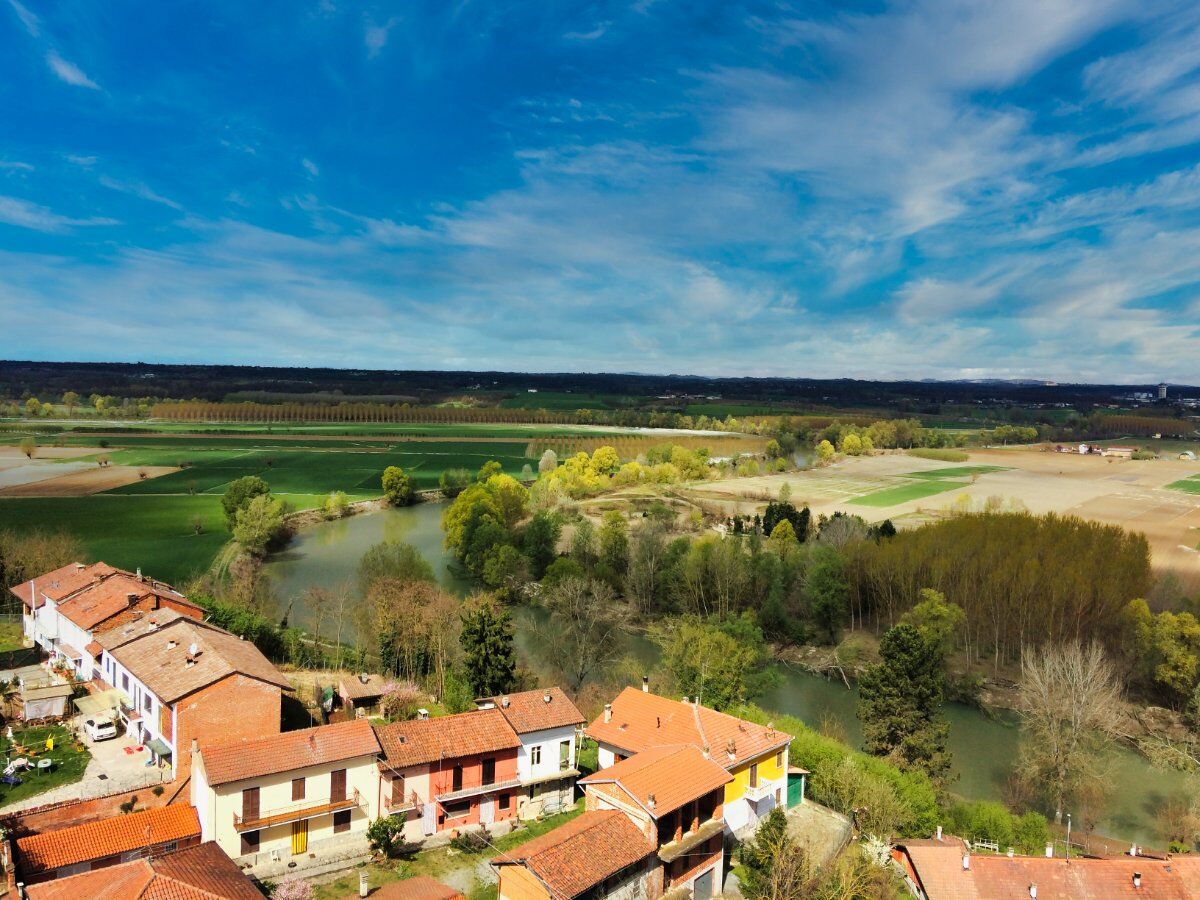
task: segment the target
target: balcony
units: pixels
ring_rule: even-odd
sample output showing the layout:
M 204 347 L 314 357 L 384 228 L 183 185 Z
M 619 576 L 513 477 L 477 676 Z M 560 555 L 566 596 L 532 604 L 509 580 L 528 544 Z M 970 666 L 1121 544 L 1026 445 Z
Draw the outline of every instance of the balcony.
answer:
M 268 812 L 261 812 L 257 817 L 247 818 L 235 813 L 233 815 L 235 829 L 239 832 L 247 832 L 319 817 L 334 813 L 361 807 L 363 803 L 360 792 L 356 789 L 344 800 L 331 800 L 324 803 L 316 803 L 305 801 L 285 807 L 281 807 Z
M 724 827 L 724 821 L 722 817 L 716 817 L 701 823 L 696 830 L 685 833 L 678 839 L 660 846 L 658 853 L 659 859 L 665 863 L 669 863 L 687 854 L 713 837 L 723 833 Z
M 416 811 L 419 818 L 423 802 L 416 792 L 412 791 L 408 796 L 400 799 L 395 799 L 388 797 L 384 802 L 384 809 L 387 814 L 392 815 L 400 813 L 409 813 Z
M 522 783 L 519 778 L 488 784 L 472 786 L 449 792 L 436 795 L 436 800 L 441 803 L 452 802 L 471 797 L 484 795 L 504 790 L 509 790 L 521 787 Z
M 778 783 L 760 779 L 756 786 L 747 786 L 743 796 L 750 801 L 754 802 L 774 795 L 775 790 L 781 788 Z

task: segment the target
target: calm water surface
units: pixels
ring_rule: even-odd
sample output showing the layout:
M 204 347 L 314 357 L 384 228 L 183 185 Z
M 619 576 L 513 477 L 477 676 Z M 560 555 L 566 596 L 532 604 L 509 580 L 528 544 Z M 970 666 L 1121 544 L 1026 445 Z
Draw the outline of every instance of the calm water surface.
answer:
M 307 618 L 300 597 L 307 588 L 315 586 L 334 588 L 348 584 L 354 594 L 359 559 L 371 546 L 385 540 L 412 543 L 430 563 L 443 587 L 465 596 L 473 585 L 443 548 L 440 521 L 443 503 L 427 503 L 321 524 L 303 531 L 285 552 L 273 556 L 266 565 L 282 603 L 294 602 L 291 621 L 302 625 Z M 946 707 L 956 778 L 953 790 L 971 799 L 998 799 L 1016 760 L 1019 733 L 1011 714 L 994 718 L 966 705 L 950 704 Z M 1110 811 L 1098 829 L 1112 835 L 1154 844 L 1160 843 L 1154 829 L 1154 812 L 1164 801 L 1188 791 L 1187 779 L 1180 773 L 1157 771 L 1135 752 L 1121 750 L 1115 756 Z M 835 722 L 854 746 L 861 745 L 861 731 L 855 710 L 857 693 L 841 684 L 780 663 L 778 685 L 759 701 L 764 708 L 795 716 L 816 727 L 824 720 Z M 547 671 L 543 653 L 543 611 L 533 608 L 514 609 L 517 648 L 525 663 L 536 671 Z M 628 634 L 622 652 L 641 661 L 648 672 L 658 660 L 658 646 L 641 634 Z

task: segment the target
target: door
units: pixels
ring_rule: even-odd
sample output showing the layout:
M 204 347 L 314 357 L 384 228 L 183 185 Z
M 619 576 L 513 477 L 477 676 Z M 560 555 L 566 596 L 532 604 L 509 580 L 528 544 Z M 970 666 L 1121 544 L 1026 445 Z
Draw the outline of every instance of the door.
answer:
M 494 809 L 495 803 L 493 798 L 488 797 L 481 800 L 479 818 L 480 823 L 484 825 L 491 824 L 494 820 Z
M 347 773 L 345 769 L 332 771 L 331 774 L 330 801 L 335 802 L 346 800 Z
M 308 820 L 301 820 L 292 824 L 292 855 L 298 855 L 307 852 L 309 824 Z
M 714 891 L 714 870 L 710 869 L 697 877 L 693 884 L 693 894 L 694 900 L 709 900 L 713 897 Z
M 260 810 L 259 801 L 259 787 L 244 789 L 242 793 L 242 818 L 243 822 L 250 822 L 258 819 Z

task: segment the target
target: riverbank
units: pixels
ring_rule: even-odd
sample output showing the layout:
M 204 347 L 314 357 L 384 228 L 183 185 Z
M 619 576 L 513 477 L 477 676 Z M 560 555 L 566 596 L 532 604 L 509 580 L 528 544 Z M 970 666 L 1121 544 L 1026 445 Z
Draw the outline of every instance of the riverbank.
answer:
M 855 686 L 868 666 L 878 661 L 878 640 L 871 631 L 847 631 L 843 640 L 837 647 L 809 645 L 773 648 L 776 660 L 796 666 L 814 675 L 840 682 L 848 688 Z M 984 665 L 969 667 L 952 661 L 947 675 L 953 683 L 971 686 L 953 693 L 953 699 L 993 717 L 1018 713 L 1019 708 L 1019 667 L 1011 666 L 996 673 L 992 667 Z M 1166 708 L 1125 701 L 1118 736 L 1127 747 L 1140 753 L 1140 742 L 1151 738 L 1183 743 L 1191 738 L 1191 731 L 1181 713 Z

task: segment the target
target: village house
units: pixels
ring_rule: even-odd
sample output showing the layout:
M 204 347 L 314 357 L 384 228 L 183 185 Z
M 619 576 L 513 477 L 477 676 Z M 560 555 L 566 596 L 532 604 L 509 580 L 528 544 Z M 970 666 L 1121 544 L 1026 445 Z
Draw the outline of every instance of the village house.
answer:
M 723 881 L 724 788 L 734 777 L 692 745 L 654 747 L 579 781 L 585 792 L 585 812 L 578 818 L 491 861 L 499 874 L 499 897 L 505 900 L 561 900 L 582 896 L 631 898 L 686 897 L 707 900 L 720 892 Z
M 102 869 L 133 860 L 156 857 L 168 852 L 201 843 L 201 829 L 194 809 L 186 805 L 171 805 L 17 838 L 13 856 L 20 880 L 28 885 Z
M 464 895 L 458 890 L 426 876 L 415 876 L 398 881 L 388 882 L 370 892 L 371 900 L 465 900 Z M 356 890 L 352 895 L 347 895 L 346 900 L 360 897 Z
M 584 731 L 599 744 L 599 764 L 601 771 L 635 754 L 661 746 L 686 744 L 707 753 L 733 776 L 725 788 L 723 805 L 726 830 L 734 835 L 751 831 L 775 807 L 783 808 L 803 800 L 804 772 L 796 768 L 789 773 L 788 753 L 792 736 L 769 725 L 764 726 L 704 707 L 697 702 L 673 700 L 650 693 L 645 680 L 641 690 L 625 688 Z
M 100 680 L 120 692 L 119 718 L 127 731 L 147 747 L 156 758 L 174 764 L 176 778 L 185 776 L 189 769 L 192 738 L 198 738 L 210 745 L 279 734 L 282 690 L 291 690 L 290 684 L 252 643 L 214 626 L 181 616 L 169 619 L 164 625 L 137 623 L 138 636 L 102 651 Z
M 263 894 L 232 860 L 213 843 L 204 843 L 155 856 L 119 863 L 85 873 L 29 886 L 26 895 L 29 900 L 81 900 L 92 898 L 167 898 L 171 900 L 262 900 Z
M 405 815 L 404 839 L 415 843 L 435 834 L 477 826 L 488 826 L 514 818 L 522 785 L 518 767 L 518 752 L 523 744 L 499 709 L 491 708 L 442 717 L 392 723 L 375 728 L 383 752 L 378 764 L 380 804 L 389 815 Z
M 578 728 L 586 721 L 578 709 L 558 687 L 477 700 L 477 706 L 482 709 L 494 708 L 499 710 L 520 740 L 517 762 L 521 789 L 517 813 L 522 820 L 534 819 L 543 815 L 556 813 L 571 805 L 574 800 L 574 783 L 579 774 L 576 764 L 576 740 Z
M 903 841 L 893 847 L 892 860 L 902 873 L 911 894 L 921 900 L 1029 900 L 1063 898 L 1078 900 L 1112 900 L 1123 897 L 1145 900 L 1184 900 L 1200 896 L 1200 859 L 1187 856 L 1152 858 L 1141 856 L 1054 858 L 1047 847 L 1047 856 L 974 854 L 963 839 L 941 834 L 934 838 Z
M 198 620 L 203 617 L 203 610 L 166 583 L 115 568 L 104 563 L 90 564 L 73 563 L 14 587 L 10 591 L 22 602 L 24 635 L 51 657 L 69 666 L 80 679 L 89 680 L 99 675 L 101 647 L 95 641 L 96 635 L 157 610 L 169 609 Z
M 376 760 L 381 748 L 369 723 L 359 720 L 281 733 L 257 740 L 219 744 L 200 738 L 193 762 L 190 797 L 198 815 L 203 839 L 215 841 L 228 855 L 247 865 L 287 861 L 300 857 L 366 849 L 366 827 L 380 814 L 376 801 L 378 780 Z

